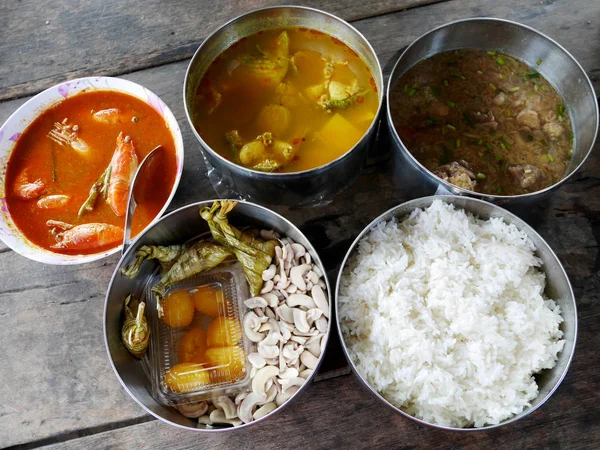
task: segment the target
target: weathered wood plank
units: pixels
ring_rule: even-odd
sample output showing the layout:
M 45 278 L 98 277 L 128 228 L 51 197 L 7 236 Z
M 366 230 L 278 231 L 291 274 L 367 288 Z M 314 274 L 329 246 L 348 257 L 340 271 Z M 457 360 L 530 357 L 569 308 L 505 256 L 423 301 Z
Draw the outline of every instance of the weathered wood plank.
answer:
M 375 48 L 384 71 L 389 72 L 396 61 L 398 50 L 432 28 L 454 20 L 471 17 L 495 17 L 517 21 L 537 29 L 560 43 L 577 59 L 593 82 L 596 92 L 600 92 L 600 43 L 597 38 L 597 31 L 600 24 L 600 8 L 584 0 L 564 1 L 553 0 L 529 2 L 520 2 L 512 0 L 500 2 L 486 2 L 478 0 L 442 3 L 425 8 L 406 11 L 400 14 L 391 14 L 375 19 L 368 19 L 355 24 Z
M 352 375 L 312 384 L 297 401 L 272 419 L 252 428 L 230 433 L 204 435 L 178 429 L 157 421 L 131 426 L 60 444 L 49 448 L 119 449 L 144 447 L 177 449 L 198 448 L 324 449 L 339 448 L 391 448 L 414 449 L 434 448 L 495 449 L 555 448 L 584 449 L 597 448 L 600 437 L 600 415 L 594 398 L 589 398 L 600 380 L 600 370 L 586 361 L 598 358 L 598 350 L 583 342 L 595 339 L 600 329 L 600 322 L 592 319 L 582 322 L 578 353 L 570 372 L 557 392 L 542 408 L 520 422 L 491 432 L 450 433 L 424 427 L 393 413 L 390 409 L 376 401 L 371 394 L 361 387 Z
M 12 445 L 73 437 L 79 433 L 96 432 L 143 418 L 144 414 L 120 387 L 108 364 L 102 340 L 102 308 L 104 292 L 117 258 L 82 266 L 54 267 L 33 263 L 15 254 L 0 243 L 0 340 L 2 344 L 0 374 L 0 444 Z M 591 17 L 599 12 L 581 0 L 559 4 L 523 6 L 515 0 L 497 4 L 469 1 L 435 5 L 357 22 L 357 26 L 374 45 L 384 66 L 388 67 L 396 51 L 430 28 L 450 20 L 475 14 L 484 14 L 521 20 L 555 37 L 578 57 L 588 72 L 600 59 L 600 52 L 585 29 L 586 45 L 574 27 L 584 10 Z M 600 277 L 600 255 L 598 251 L 600 198 L 600 155 L 597 148 L 583 170 L 540 209 L 535 225 L 564 263 L 576 292 L 582 326 L 596 320 Z M 366 170 L 356 184 L 338 197 L 326 208 L 302 209 L 276 208 L 301 227 L 315 245 L 330 271 L 330 281 L 334 282 L 336 269 L 351 242 L 364 226 L 382 212 L 408 198 L 407 193 L 393 183 L 388 164 L 382 163 Z M 551 435 L 568 445 L 577 446 L 572 429 L 581 431 L 584 424 L 590 437 L 598 437 L 598 418 L 590 408 L 599 399 L 594 387 L 599 379 L 594 363 L 597 359 L 598 329 L 581 333 L 573 368 L 556 397 L 539 414 L 553 414 L 551 422 L 546 415 L 521 433 L 521 425 L 507 428 L 518 434 L 515 446 L 532 446 L 547 443 L 545 423 L 552 424 Z M 324 402 L 333 417 L 343 413 L 347 423 L 362 431 L 372 428 L 372 445 L 420 446 L 444 442 L 445 436 L 398 419 L 386 419 L 388 411 L 378 406 L 374 413 L 370 408 L 371 399 L 354 392 L 355 385 L 317 383 L 315 397 Z M 204 167 L 197 146 L 186 122 L 181 101 L 181 88 L 187 60 L 124 76 L 148 87 L 165 100 L 181 123 L 186 150 L 186 162 L 181 184 L 171 208 L 216 196 L 203 174 Z M 316 409 L 298 417 L 292 408 L 280 426 L 287 426 L 288 434 L 297 434 L 298 424 L 311 430 L 327 443 L 323 434 L 337 436 L 336 443 L 347 434 L 355 438 L 348 443 L 361 442 L 361 434 L 347 428 L 339 429 L 330 421 L 321 426 L 314 416 Z M 174 434 L 162 424 L 145 424 L 130 428 L 172 437 L 175 442 L 186 433 Z M 140 431 L 135 440 L 127 441 L 127 428 L 112 441 L 126 447 L 138 447 L 149 438 Z M 0 121 L 4 120 L 24 99 L 0 104 Z M 479 440 L 473 434 L 461 436 L 457 443 L 479 447 Z M 509 432 L 482 443 L 497 445 L 507 440 Z M 264 431 L 257 429 L 255 441 L 247 439 L 239 442 L 261 444 Z M 327 359 L 339 356 L 339 348 L 330 345 Z M 570 26 L 562 38 L 552 33 L 563 25 Z M 392 429 L 395 436 L 375 435 L 376 430 Z M 335 389 L 347 390 L 346 397 L 333 397 Z M 409 439 L 402 440 L 408 426 L 415 427 Z M 369 422 L 356 422 L 363 415 L 376 418 Z M 88 447 L 75 441 L 70 443 L 75 448 Z M 315 408 L 321 403 L 303 399 Z M 527 16 L 519 17 L 517 11 L 527 10 Z M 344 404 L 341 410 L 334 407 L 341 399 Z M 560 394 L 573 384 L 565 398 Z
M 246 0 L 239 2 L 221 2 L 182 0 L 165 2 L 158 0 L 139 2 L 124 2 L 117 0 L 98 1 L 86 0 L 66 2 L 58 0 L 23 0 L 15 7 L 15 2 L 1 2 L 0 7 L 1 38 L 0 50 L 0 101 L 33 94 L 64 80 L 89 75 L 116 75 L 190 58 L 202 40 L 224 22 L 249 10 L 284 3 L 277 0 Z M 444 0 L 384 0 L 372 2 L 308 0 L 297 3 L 328 11 L 350 21 L 387 13 Z

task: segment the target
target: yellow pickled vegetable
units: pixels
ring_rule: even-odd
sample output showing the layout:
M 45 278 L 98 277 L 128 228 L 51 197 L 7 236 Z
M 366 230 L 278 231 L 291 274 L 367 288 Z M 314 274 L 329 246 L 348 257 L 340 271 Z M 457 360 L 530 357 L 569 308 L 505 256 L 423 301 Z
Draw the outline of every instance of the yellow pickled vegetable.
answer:
M 235 345 L 240 341 L 242 334 L 241 325 L 237 319 L 228 317 L 218 317 L 210 323 L 207 332 L 207 347 L 222 347 Z
M 179 363 L 205 363 L 205 353 L 207 345 L 207 336 L 205 330 L 198 328 L 193 328 L 181 339 L 178 350 Z
M 192 296 L 196 310 L 200 313 L 213 318 L 219 317 L 220 312 L 220 308 L 223 308 L 224 300 L 222 291 L 211 286 L 203 286 L 192 292 Z
M 223 347 L 208 348 L 205 353 L 208 366 L 212 368 L 210 376 L 213 382 L 231 382 L 243 378 L 246 370 L 246 357 L 244 351 L 237 346 L 227 346 Z
M 180 393 L 187 393 L 197 391 L 210 384 L 211 384 L 211 379 L 210 370 L 207 370 L 203 365 L 194 363 L 181 363 L 170 368 L 165 375 L 165 384 L 174 391 Z
M 194 304 L 190 295 L 187 291 L 180 290 L 170 293 L 163 302 L 163 310 L 164 312 L 163 319 L 166 324 L 172 327 L 182 327 L 190 325 L 193 320 L 195 311 Z

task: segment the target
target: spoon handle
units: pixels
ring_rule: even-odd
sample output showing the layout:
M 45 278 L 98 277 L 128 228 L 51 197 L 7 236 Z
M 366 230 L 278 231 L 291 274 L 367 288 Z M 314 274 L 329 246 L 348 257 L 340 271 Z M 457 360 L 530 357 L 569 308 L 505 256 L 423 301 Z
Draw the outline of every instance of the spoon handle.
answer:
M 145 166 L 148 165 L 150 160 L 157 154 L 159 149 L 163 147 L 159 145 L 149 152 L 138 167 L 133 177 L 130 187 L 128 198 L 128 206 L 126 212 L 122 250 L 122 254 L 124 254 L 131 243 L 131 232 L 133 215 L 137 206 L 134 195 L 134 190 L 140 174 Z

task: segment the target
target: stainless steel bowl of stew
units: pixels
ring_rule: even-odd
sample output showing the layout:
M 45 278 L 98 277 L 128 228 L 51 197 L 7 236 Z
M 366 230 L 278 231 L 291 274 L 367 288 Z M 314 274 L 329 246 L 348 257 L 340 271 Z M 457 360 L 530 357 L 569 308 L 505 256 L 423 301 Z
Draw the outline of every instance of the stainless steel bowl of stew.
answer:
M 582 68 L 569 53 L 556 42 L 535 30 L 520 24 L 500 19 L 478 18 L 453 22 L 435 29 L 418 39 L 404 51 L 393 70 L 388 85 L 388 123 L 393 141 L 398 151 L 397 172 L 404 185 L 413 183 L 421 189 L 410 189 L 414 194 L 429 194 L 437 191 L 470 195 L 505 204 L 526 204 L 550 193 L 567 180 L 583 164 L 593 147 L 598 129 L 598 109 L 592 85 Z

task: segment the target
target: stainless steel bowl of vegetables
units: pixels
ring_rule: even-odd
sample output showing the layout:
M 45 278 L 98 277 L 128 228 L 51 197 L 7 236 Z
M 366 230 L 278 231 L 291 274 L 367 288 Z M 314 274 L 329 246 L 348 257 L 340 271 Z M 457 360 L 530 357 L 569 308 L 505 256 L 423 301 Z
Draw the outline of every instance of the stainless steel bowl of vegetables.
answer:
M 328 299 L 330 290 L 325 270 L 313 246 L 297 227 L 281 216 L 259 205 L 243 202 L 221 200 L 194 203 L 166 215 L 138 237 L 125 253 L 116 268 L 106 294 L 104 322 L 105 341 L 109 359 L 119 381 L 131 397 L 150 414 L 171 425 L 196 431 L 227 431 L 249 426 L 268 419 L 294 400 L 310 383 L 322 360 L 330 329 L 331 303 Z

